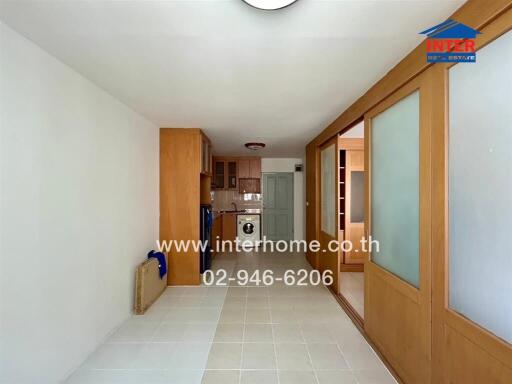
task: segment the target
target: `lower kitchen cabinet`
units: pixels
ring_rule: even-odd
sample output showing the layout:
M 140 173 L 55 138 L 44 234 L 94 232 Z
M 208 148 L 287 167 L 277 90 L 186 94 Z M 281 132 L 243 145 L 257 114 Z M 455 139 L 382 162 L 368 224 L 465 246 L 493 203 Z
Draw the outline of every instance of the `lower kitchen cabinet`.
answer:
M 236 239 L 237 231 L 237 215 L 235 214 L 230 214 L 226 213 L 222 215 L 222 240 L 226 240 L 233 241 Z

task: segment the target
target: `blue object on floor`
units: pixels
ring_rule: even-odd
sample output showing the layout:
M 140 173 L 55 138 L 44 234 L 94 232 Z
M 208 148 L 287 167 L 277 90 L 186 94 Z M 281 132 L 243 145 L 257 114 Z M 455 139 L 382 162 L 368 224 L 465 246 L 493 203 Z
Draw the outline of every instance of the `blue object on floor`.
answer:
M 155 250 L 151 250 L 148 254 L 148 259 L 152 258 L 156 258 L 158 260 L 159 264 L 159 275 L 161 279 L 166 275 L 167 271 L 165 256 L 162 252 L 156 252 Z

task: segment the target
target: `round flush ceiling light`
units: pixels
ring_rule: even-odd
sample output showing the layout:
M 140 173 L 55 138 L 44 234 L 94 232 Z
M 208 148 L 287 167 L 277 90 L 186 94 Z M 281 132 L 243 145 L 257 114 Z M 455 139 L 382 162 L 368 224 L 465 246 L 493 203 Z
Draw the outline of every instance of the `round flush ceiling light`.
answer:
M 283 8 L 288 6 L 297 1 L 298 0 L 243 0 L 243 1 L 252 6 L 259 9 L 268 10 L 275 10 Z
M 250 143 L 245 143 L 245 147 L 247 148 L 255 151 L 261 149 L 265 147 L 265 145 L 264 143 L 254 142 L 248 142 Z

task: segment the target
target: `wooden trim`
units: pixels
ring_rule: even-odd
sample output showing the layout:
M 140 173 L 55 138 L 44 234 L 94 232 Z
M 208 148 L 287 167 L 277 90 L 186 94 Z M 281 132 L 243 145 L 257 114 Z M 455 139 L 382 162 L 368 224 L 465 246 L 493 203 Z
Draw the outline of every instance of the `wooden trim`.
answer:
M 334 137 L 326 143 L 320 148 L 319 159 L 319 164 L 320 174 L 318 179 L 320 188 L 319 199 L 319 237 L 321 248 L 318 257 L 318 261 L 319 269 L 323 272 L 327 270 L 331 270 L 333 277 L 333 286 L 338 293 L 339 290 L 339 279 L 340 253 L 337 251 L 329 251 L 328 247 L 328 243 L 334 240 L 338 240 L 339 226 L 339 217 L 338 212 L 339 206 L 339 184 L 336 182 L 337 178 L 339 159 L 338 141 L 336 136 Z M 334 146 L 334 164 L 332 164 L 335 180 L 334 179 L 335 187 L 335 201 L 333 214 L 335 215 L 334 224 L 334 234 L 329 234 L 323 231 L 321 226 L 322 222 L 321 210 L 322 202 L 321 186 L 322 182 L 321 161 L 321 151 L 331 146 Z
M 362 96 L 349 107 L 316 137 L 311 142 L 318 146 L 330 139 L 332 137 L 348 129 L 370 109 L 432 65 L 426 62 L 426 49 L 423 41 L 380 80 L 374 85 Z M 512 5 L 511 0 L 469 0 L 449 17 L 476 29 L 481 29 L 495 19 L 501 14 L 509 9 Z
M 347 264 L 341 263 L 340 266 L 340 272 L 364 272 L 364 264 Z
M 365 264 L 364 269 L 370 273 L 372 273 L 384 280 L 394 289 L 399 292 L 404 296 L 408 298 L 415 303 L 420 303 L 420 293 L 418 289 L 403 280 L 399 277 L 390 272 L 371 261 L 367 261 Z
M 339 137 L 338 141 L 339 147 L 339 149 L 346 150 L 364 150 L 364 138 L 345 138 Z
M 309 243 L 313 241 L 319 241 L 319 175 L 319 148 L 313 145 L 306 147 L 306 230 L 306 239 Z M 318 258 L 318 252 L 311 251 L 308 246 L 307 259 L 313 269 L 319 269 Z
M 467 318 L 449 308 L 445 308 L 444 319 L 446 324 L 455 329 L 462 334 L 469 340 L 483 349 L 492 356 L 500 361 L 504 364 L 512 367 L 511 358 L 512 347 L 508 343 Z

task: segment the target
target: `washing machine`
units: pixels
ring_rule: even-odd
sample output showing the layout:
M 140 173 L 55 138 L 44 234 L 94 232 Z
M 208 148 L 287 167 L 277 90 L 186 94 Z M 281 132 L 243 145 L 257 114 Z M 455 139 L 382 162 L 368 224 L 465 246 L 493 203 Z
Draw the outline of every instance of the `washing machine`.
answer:
M 261 241 L 260 222 L 260 215 L 256 214 L 238 214 L 237 217 L 237 236 L 241 243 L 242 244 L 251 244 L 255 245 L 257 241 Z

